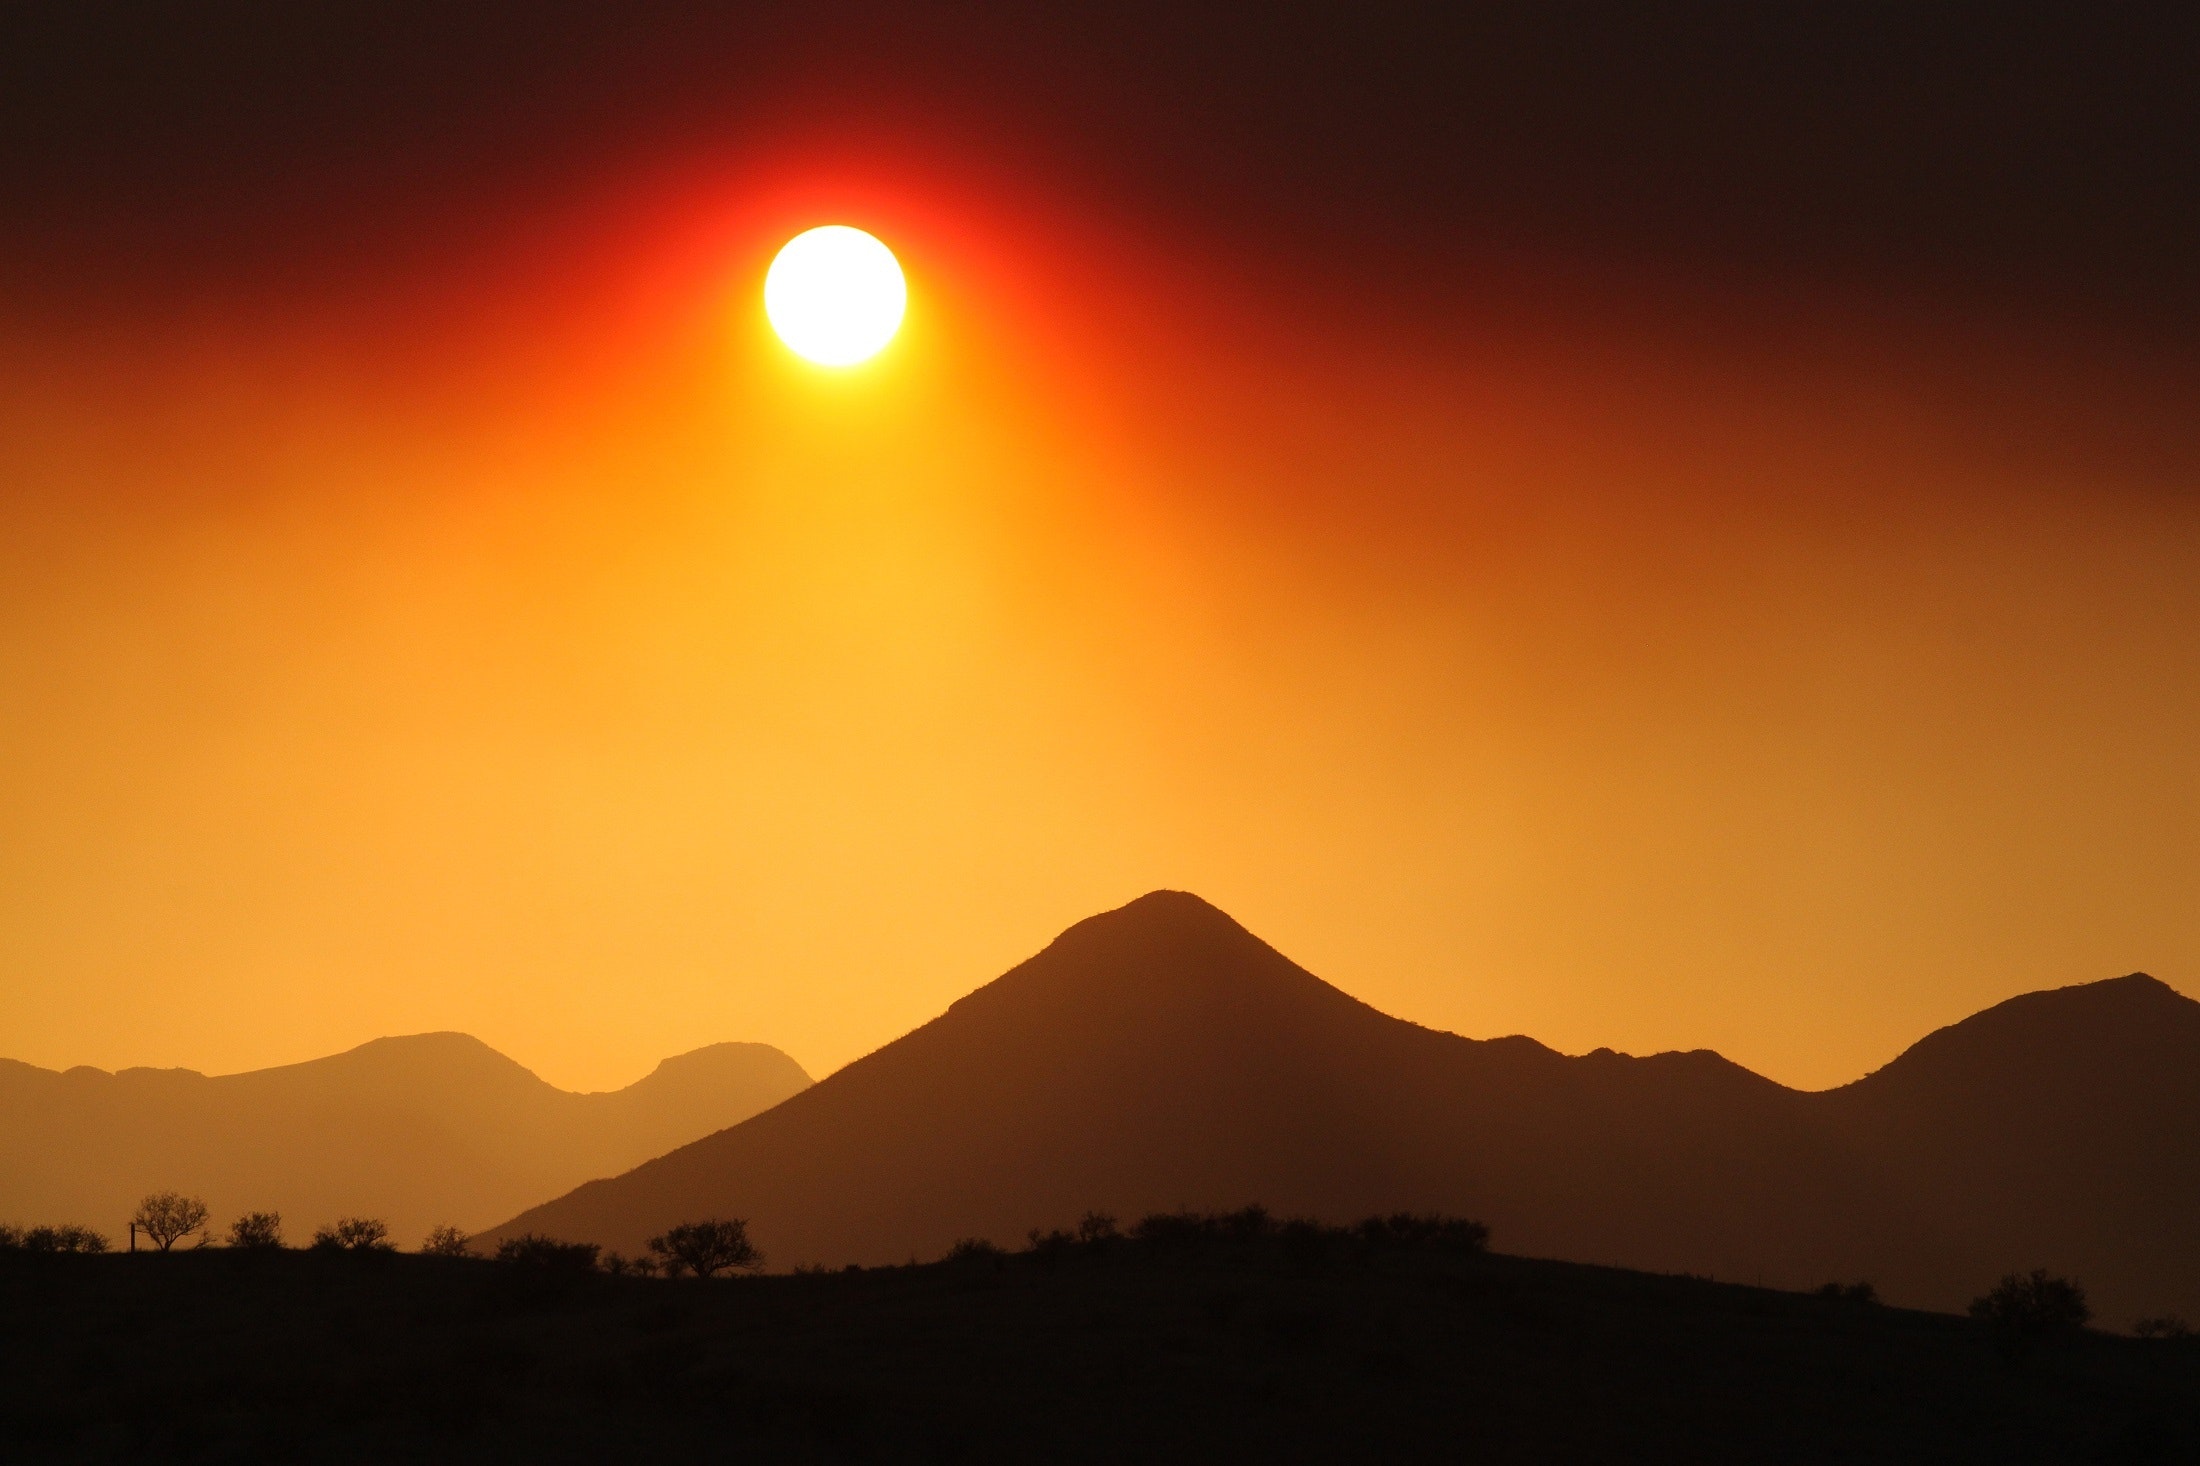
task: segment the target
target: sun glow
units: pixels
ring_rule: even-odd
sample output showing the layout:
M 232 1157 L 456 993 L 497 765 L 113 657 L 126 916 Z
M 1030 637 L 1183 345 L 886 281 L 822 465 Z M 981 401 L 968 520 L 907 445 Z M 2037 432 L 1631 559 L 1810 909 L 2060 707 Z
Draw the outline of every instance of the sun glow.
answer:
M 781 249 L 767 273 L 764 288 L 765 311 L 775 331 L 789 348 L 812 363 L 832 367 L 855 366 L 880 352 L 896 334 L 906 310 L 906 282 L 893 253 L 871 233 L 845 225 L 826 225 L 799 234 Z

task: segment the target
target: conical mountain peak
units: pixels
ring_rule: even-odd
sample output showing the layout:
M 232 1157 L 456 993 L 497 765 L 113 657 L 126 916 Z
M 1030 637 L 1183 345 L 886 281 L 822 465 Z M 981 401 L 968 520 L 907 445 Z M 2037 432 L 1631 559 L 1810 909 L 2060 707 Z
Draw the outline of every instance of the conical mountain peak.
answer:
M 1208 950 L 1215 944 L 1237 942 L 1266 946 L 1225 912 L 1193 893 L 1166 889 L 1149 892 L 1120 907 L 1086 918 L 1063 931 L 1049 947 L 1095 953 L 1116 949 L 1128 957 L 1172 949 Z
M 1064 1038 L 1084 1031 L 1104 1010 L 1126 1017 L 1140 1013 L 1155 1021 L 1173 1011 L 1172 1022 L 1186 1021 L 1196 1009 L 1208 1023 L 1224 1015 L 1292 1009 L 1319 1011 L 1332 1020 L 1354 1021 L 1345 1014 L 1394 1023 L 1303 969 L 1212 904 L 1191 893 L 1162 889 L 1070 926 L 1037 955 L 952 1005 L 950 1013 L 1021 1008 L 1031 1023 L 1060 1031 Z

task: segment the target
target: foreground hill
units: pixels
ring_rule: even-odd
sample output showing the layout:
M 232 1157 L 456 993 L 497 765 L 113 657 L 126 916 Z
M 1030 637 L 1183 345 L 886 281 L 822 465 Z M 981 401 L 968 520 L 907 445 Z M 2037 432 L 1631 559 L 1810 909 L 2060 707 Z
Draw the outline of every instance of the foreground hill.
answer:
M 745 1119 L 807 1086 L 809 1079 L 787 1055 L 762 1044 L 718 1044 L 666 1060 L 651 1075 L 620 1091 L 584 1095 L 560 1091 L 471 1036 L 440 1033 L 377 1040 L 341 1054 L 301 1064 L 218 1077 L 187 1070 L 52 1071 L 0 1059 L 0 1222 L 78 1222 L 118 1236 L 140 1195 L 168 1186 L 205 1197 L 220 1223 L 249 1209 L 278 1210 L 297 1241 L 314 1226 L 348 1213 L 383 1217 L 408 1244 L 435 1224 L 480 1226 L 513 1209 Z
M 1257 1198 L 1280 1211 L 1331 1219 L 1401 1208 L 1478 1216 L 1509 1251 L 1797 1287 L 1866 1276 L 1904 1303 L 1956 1308 L 2005 1270 L 2044 1264 L 2084 1277 L 2109 1320 L 2173 1308 L 2200 1315 L 2200 1270 L 2180 1207 L 2200 1172 L 2200 1109 L 2189 1080 L 2200 1071 L 2200 1008 L 2144 977 L 2039 997 L 2054 1010 L 2042 1024 L 1988 1014 L 1933 1038 L 1859 1085 L 1822 1095 L 1789 1090 L 1707 1052 L 1565 1057 L 1522 1037 L 1476 1042 L 1390 1018 L 1314 978 L 1195 896 L 1161 892 L 1085 922 L 940 1017 L 759 1117 L 519 1215 L 489 1237 L 538 1231 L 632 1252 L 671 1221 L 713 1215 L 744 1217 L 774 1265 L 881 1263 L 939 1251 L 961 1236 L 1013 1240 L 1033 1218 L 1060 1223 L 1094 1207 L 1131 1215 L 1177 1207 L 1228 1208 Z M 2086 1034 L 2049 1063 L 2027 1046 L 2060 1030 Z
M 1127 1243 L 831 1275 L 669 1282 L 410 1256 L 203 1253 L 101 1258 L 0 1256 L 0 1457 L 12 1462 L 620 1462 L 933 1461 L 1010 1462 L 1419 1461 L 1521 1463 L 2186 1462 L 2200 1446 L 2200 1356 L 2189 1343 L 2075 1335 L 2011 1356 L 1970 1320 L 1732 1285 L 1506 1257 L 1296 1248 L 1284 1239 L 1165 1248 Z

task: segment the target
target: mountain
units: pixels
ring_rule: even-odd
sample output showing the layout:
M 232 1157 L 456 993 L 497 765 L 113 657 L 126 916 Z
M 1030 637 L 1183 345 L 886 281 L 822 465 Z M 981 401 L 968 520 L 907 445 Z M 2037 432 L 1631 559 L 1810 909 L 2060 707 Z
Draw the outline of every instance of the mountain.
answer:
M 293 1242 L 340 1215 L 380 1216 L 407 1246 L 437 1223 L 475 1228 L 528 1203 L 747 1118 L 809 1085 L 808 1076 L 786 1054 L 763 1044 L 721 1043 L 666 1060 L 651 1074 L 623 1090 L 592 1094 L 563 1092 L 467 1034 L 437 1033 L 380 1039 L 341 1054 L 295 1065 L 217 1077 L 182 1069 L 50 1070 L 0 1059 L 0 1221 L 85 1223 L 118 1237 L 139 1196 L 168 1187 L 205 1197 L 220 1224 L 247 1210 L 279 1210 Z
M 1867 1277 L 1900 1301 L 1957 1308 L 2008 1269 L 2046 1264 L 2088 1280 L 2106 1319 L 2176 1308 L 2200 1315 L 2200 1268 L 2183 1248 L 2200 1168 L 2200 1006 L 2143 976 L 2023 998 L 1934 1035 L 1857 1085 L 1818 1094 L 1787 1089 L 1708 1052 L 1566 1057 L 1523 1037 L 1474 1041 L 1388 1017 L 1313 977 L 1195 896 L 1161 891 L 1072 927 L 1045 950 L 913 1032 L 756 1118 L 521 1214 L 487 1236 L 539 1231 L 633 1252 L 670 1222 L 711 1215 L 744 1217 L 773 1265 L 893 1262 L 937 1253 L 965 1235 L 1006 1241 L 1098 1208 L 1122 1215 L 1259 1203 L 1332 1221 L 1393 1209 L 1440 1210 L 1484 1219 L 1505 1251 L 1796 1287 Z
M 1846 1144 L 1874 1156 L 1917 1212 L 1938 1219 L 1949 1254 L 1979 1268 L 2047 1264 L 2082 1278 L 2112 1323 L 2167 1308 L 2200 1319 L 2200 1247 L 2195 1246 L 2194 1218 L 2200 1217 L 2200 1005 L 2149 976 L 2137 975 L 2016 997 L 1924 1038 L 1886 1067 L 1844 1088 L 1808 1097 Z M 1899 1292 L 1946 1304 L 1960 1300 L 1911 1260 L 1889 1255 L 1878 1273 Z

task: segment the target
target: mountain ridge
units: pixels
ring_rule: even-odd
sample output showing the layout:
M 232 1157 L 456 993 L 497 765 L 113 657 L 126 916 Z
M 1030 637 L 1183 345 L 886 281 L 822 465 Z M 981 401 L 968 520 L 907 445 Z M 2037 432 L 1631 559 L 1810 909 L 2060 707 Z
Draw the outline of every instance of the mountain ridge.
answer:
M 1254 1203 L 1331 1220 L 1396 1209 L 1453 1211 L 1488 1221 L 1501 1247 L 1529 1254 L 1798 1286 L 1868 1276 L 1899 1301 L 1955 1308 L 2008 1269 L 2046 1264 L 2087 1277 L 2105 1310 L 2200 1310 L 2200 1271 L 2175 1255 L 2182 1233 L 2154 1180 L 2127 1169 L 2093 1123 L 2064 1123 L 2065 1136 L 1977 1139 L 1959 1110 L 1912 1116 L 1913 1076 L 1934 1069 L 1953 1029 L 1958 1050 L 2011 1021 L 1950 1025 L 1866 1077 L 1830 1092 L 1793 1090 L 1708 1050 L 1567 1056 L 1521 1035 L 1475 1040 L 1391 1017 L 1324 982 L 1194 895 L 1161 891 L 1084 921 L 942 1013 L 768 1112 L 519 1214 L 483 1235 L 485 1242 L 531 1229 L 630 1251 L 668 1223 L 705 1215 L 742 1215 L 775 1265 L 897 1262 L 972 1235 L 1006 1241 L 1098 1208 L 1121 1214 Z M 2200 1093 L 2164 1133 L 2135 1152 L 2200 1180 Z M 2125 988 L 2059 1000 L 2083 1013 L 2182 996 L 2115 978 Z M 2024 1162 L 2028 1144 L 2069 1160 L 2044 1178 Z M 2110 1182 L 2123 1202 L 2089 1195 Z
M 471 1035 L 446 1031 L 379 1038 L 322 1058 L 217 1076 L 181 1068 L 50 1069 L 0 1060 L 0 1220 L 79 1222 L 117 1233 L 140 1195 L 167 1186 L 205 1196 L 220 1222 L 245 1210 L 279 1210 L 295 1238 L 345 1213 L 381 1216 L 406 1243 L 437 1223 L 477 1226 L 534 1198 L 610 1172 L 748 1117 L 810 1083 L 795 1061 L 765 1044 L 713 1044 L 667 1060 L 630 1086 L 591 1094 L 563 1091 Z

